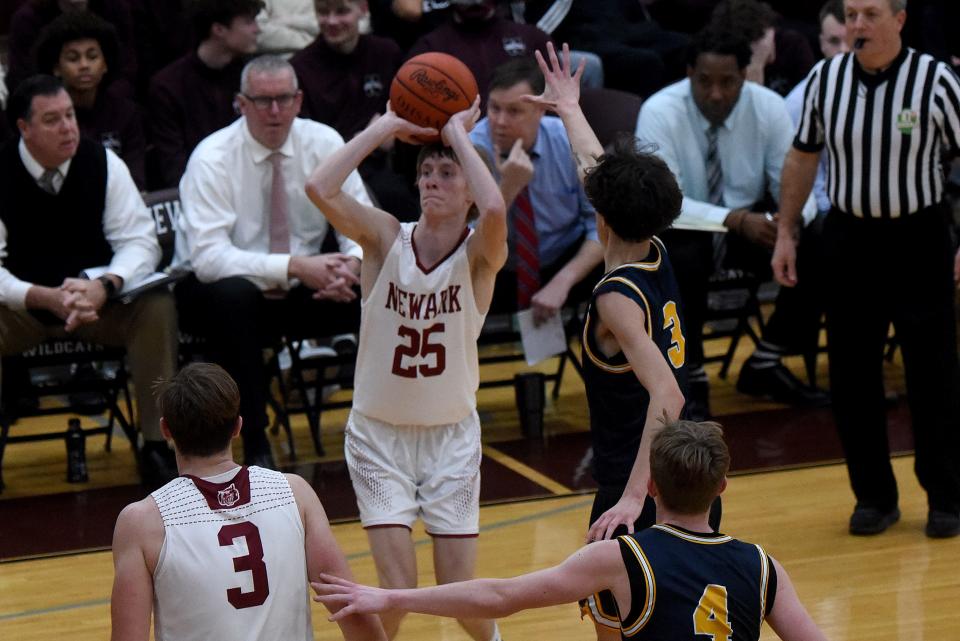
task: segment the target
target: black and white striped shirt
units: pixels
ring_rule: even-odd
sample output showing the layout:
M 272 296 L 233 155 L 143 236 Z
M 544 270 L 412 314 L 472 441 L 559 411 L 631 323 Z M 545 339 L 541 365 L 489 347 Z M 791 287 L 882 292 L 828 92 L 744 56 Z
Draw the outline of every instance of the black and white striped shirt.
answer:
M 829 159 L 827 193 L 835 208 L 859 217 L 894 218 L 914 213 L 942 201 L 944 188 L 941 154 L 960 152 L 960 81 L 947 65 L 905 46 L 890 67 L 875 75 L 862 71 L 852 52 L 821 61 L 810 73 L 794 147 L 802 151 L 817 152 L 826 145 Z

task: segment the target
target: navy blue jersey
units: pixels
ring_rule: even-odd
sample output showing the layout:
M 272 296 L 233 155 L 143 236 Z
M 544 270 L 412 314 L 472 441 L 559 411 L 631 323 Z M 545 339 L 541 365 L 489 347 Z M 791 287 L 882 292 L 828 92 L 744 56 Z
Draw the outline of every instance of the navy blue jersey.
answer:
M 759 545 L 743 542 L 719 533 L 694 533 L 675 526 L 659 524 L 639 533 L 618 537 L 621 552 L 630 583 L 632 603 L 619 605 L 622 638 L 634 641 L 668 639 L 675 641 L 701 641 L 706 638 L 730 641 L 757 641 L 763 621 L 772 608 L 777 586 L 776 572 L 771 560 Z
M 601 486 L 625 486 L 638 451 L 650 399 L 648 391 L 641 385 L 622 351 L 608 358 L 598 349 L 594 334 L 594 328 L 599 319 L 596 303 L 597 296 L 616 291 L 634 301 L 644 316 L 646 331 L 671 367 L 682 392 L 686 392 L 685 343 L 678 285 L 662 242 L 654 237 L 651 242 L 650 254 L 644 262 L 627 263 L 612 270 L 603 277 L 594 289 L 585 317 L 582 340 L 583 374 L 589 408 L 593 450 L 593 475 Z

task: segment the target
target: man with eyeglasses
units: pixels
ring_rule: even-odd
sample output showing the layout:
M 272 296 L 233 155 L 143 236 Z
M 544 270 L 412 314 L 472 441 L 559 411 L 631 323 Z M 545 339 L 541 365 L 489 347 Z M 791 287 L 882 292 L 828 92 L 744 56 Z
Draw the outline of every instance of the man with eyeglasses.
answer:
M 321 336 L 356 331 L 359 326 L 359 300 L 353 288 L 358 282 L 361 253 L 360 246 L 337 233 L 338 252 L 321 252 L 330 225 L 305 196 L 304 185 L 312 169 L 344 142 L 330 126 L 297 117 L 303 101 L 292 66 L 280 57 L 262 56 L 245 65 L 241 78 L 241 90 L 236 99 L 242 118 L 202 140 L 191 156 L 179 188 L 184 211 L 178 221 L 175 262 L 194 272 L 175 289 L 183 328 L 207 339 L 206 356 L 226 369 L 240 386 L 245 463 L 274 467 L 265 433 L 267 389 L 262 350 L 278 336 Z M 343 188 L 360 202 L 371 204 L 359 174 L 353 171 Z

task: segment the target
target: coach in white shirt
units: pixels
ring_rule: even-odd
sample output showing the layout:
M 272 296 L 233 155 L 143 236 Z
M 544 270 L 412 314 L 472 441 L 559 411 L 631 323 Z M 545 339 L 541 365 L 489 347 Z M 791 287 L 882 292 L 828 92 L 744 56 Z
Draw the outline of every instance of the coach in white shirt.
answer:
M 688 64 L 688 77 L 657 92 L 643 104 L 635 133 L 642 143 L 654 144 L 652 151 L 662 157 L 675 174 L 684 196 L 681 215 L 663 238 L 671 256 L 684 304 L 686 349 L 690 383 L 687 398 L 687 418 L 704 421 L 709 414 L 707 377 L 703 369 L 702 325 L 706 317 L 708 281 L 717 266 L 744 269 L 768 278 L 770 253 L 776 237 L 776 215 L 773 206 L 780 193 L 780 174 L 794 131 L 782 97 L 764 87 L 745 80 L 745 69 L 750 59 L 750 48 L 740 35 L 709 27 L 694 38 Z M 775 311 L 765 325 L 760 346 L 742 368 L 737 390 L 797 405 L 818 405 L 826 402 L 826 395 L 801 383 L 780 362 L 781 354 L 801 351 L 816 344 L 821 309 L 812 290 L 783 290 L 778 297 Z M 817 206 L 811 197 L 804 208 L 805 220 L 813 220 Z M 715 244 L 726 257 L 715 257 Z
M 161 259 L 154 223 L 122 159 L 98 144 L 80 138 L 72 100 L 56 77 L 37 75 L 23 81 L 11 97 L 9 106 L 21 140 L 8 142 L 0 151 L 0 332 L 0 356 L 15 355 L 48 339 L 72 335 L 87 341 L 126 348 L 136 392 L 138 421 L 144 437 L 140 470 L 146 484 L 158 486 L 176 475 L 173 458 L 160 433 L 159 418 L 150 388 L 155 379 L 172 375 L 176 360 L 176 317 L 172 298 L 165 290 L 148 293 L 125 305 L 110 299 L 115 293 L 152 273 Z M 93 278 L 80 278 L 81 272 L 90 273 Z
M 359 246 L 339 234 L 335 236 L 339 252 L 322 253 L 329 226 L 323 214 L 307 200 L 304 190 L 306 178 L 320 160 L 344 143 L 332 127 L 296 117 L 303 99 L 292 67 L 280 57 L 262 56 L 248 63 L 243 72 L 237 102 L 242 118 L 204 139 L 192 153 L 179 187 L 183 210 L 179 221 L 175 262 L 192 270 L 194 275 L 179 284 L 176 293 L 184 329 L 207 338 L 206 354 L 225 368 L 240 386 L 246 463 L 273 467 L 273 461 L 265 435 L 267 387 L 261 348 L 277 335 L 320 336 L 355 330 L 359 327 L 359 300 L 353 288 L 358 282 L 361 253 Z M 365 203 L 370 203 L 359 175 L 353 171 L 345 186 L 352 196 Z

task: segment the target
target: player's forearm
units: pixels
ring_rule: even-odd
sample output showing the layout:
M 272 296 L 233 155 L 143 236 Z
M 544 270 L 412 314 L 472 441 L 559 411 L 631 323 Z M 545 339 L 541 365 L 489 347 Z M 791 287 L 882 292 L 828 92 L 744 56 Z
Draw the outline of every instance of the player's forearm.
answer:
M 603 148 L 594 132 L 587 121 L 579 105 L 575 103 L 568 104 L 558 103 L 557 107 L 558 113 L 565 127 L 577 167 L 579 177 L 582 183 L 586 172 L 597 163 L 597 158 L 603 154 Z
M 674 380 L 672 386 L 665 386 L 663 391 L 652 390 L 646 416 L 642 435 L 637 455 L 623 494 L 637 498 L 645 496 L 647 492 L 647 484 L 650 474 L 650 451 L 652 440 L 664 426 L 664 421 L 672 422 L 678 419 L 682 410 L 684 402 L 683 396 Z
M 801 151 L 792 147 L 785 158 L 782 172 L 780 194 L 778 234 L 790 234 L 795 237 L 799 232 L 802 211 L 814 184 L 819 160 L 819 154 Z
M 389 599 L 390 609 L 440 616 L 463 618 L 481 618 L 496 619 L 510 615 L 523 607 L 518 595 L 512 594 L 509 587 L 510 579 L 476 579 L 426 588 L 393 590 L 389 590 Z
M 487 166 L 483 161 L 470 139 L 466 130 L 462 126 L 451 127 L 448 136 L 448 141 L 456 154 L 481 216 L 496 215 L 505 218 L 506 207 L 500 189 Z
M 348 177 L 361 163 L 371 153 L 394 134 L 390 119 L 380 118 L 324 159 L 307 180 L 306 187 L 308 195 L 315 204 L 328 200 L 339 194 Z

